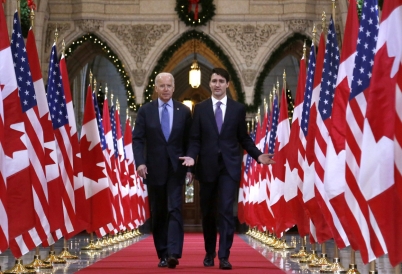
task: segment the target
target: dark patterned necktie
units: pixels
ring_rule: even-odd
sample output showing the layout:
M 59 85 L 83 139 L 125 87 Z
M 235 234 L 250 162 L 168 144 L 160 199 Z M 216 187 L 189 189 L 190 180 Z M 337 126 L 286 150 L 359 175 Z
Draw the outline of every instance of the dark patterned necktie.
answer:
M 161 125 L 162 131 L 165 137 L 166 141 L 169 139 L 170 132 L 169 117 L 169 113 L 167 108 L 168 104 L 166 103 L 161 107 L 163 107 L 161 115 Z
M 215 118 L 217 125 L 219 134 L 220 133 L 222 125 L 223 120 L 222 117 L 222 109 L 220 107 L 222 103 L 222 102 L 219 101 L 216 103 Z

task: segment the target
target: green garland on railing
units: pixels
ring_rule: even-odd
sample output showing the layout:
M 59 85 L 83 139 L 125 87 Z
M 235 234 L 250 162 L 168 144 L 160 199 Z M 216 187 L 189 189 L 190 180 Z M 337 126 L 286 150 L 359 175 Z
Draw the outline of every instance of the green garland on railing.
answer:
M 157 74 L 163 70 L 170 60 L 174 53 L 180 49 L 182 45 L 188 41 L 193 39 L 197 39 L 203 43 L 211 49 L 223 64 L 228 71 L 231 76 L 231 81 L 234 87 L 238 97 L 238 101 L 244 103 L 244 99 L 245 97 L 241 87 L 240 81 L 236 72 L 228 57 L 224 53 L 220 47 L 216 45 L 214 41 L 211 40 L 207 34 L 195 30 L 191 30 L 182 34 L 182 36 L 169 47 L 164 51 L 159 59 L 157 64 L 152 71 L 153 72 L 149 77 L 147 86 L 144 91 L 144 102 L 148 102 L 152 100 L 152 94 L 154 90 L 154 79 Z
M 125 69 L 124 65 L 117 55 L 113 51 L 107 44 L 107 43 L 98 38 L 95 34 L 90 33 L 85 35 L 84 35 L 73 42 L 66 49 L 65 55 L 67 61 L 69 56 L 71 56 L 77 48 L 78 48 L 84 43 L 88 41 L 99 47 L 103 50 L 105 57 L 114 65 L 120 76 L 123 85 L 125 86 L 127 95 L 127 104 L 130 109 L 137 112 L 137 106 L 135 100 L 135 94 L 131 85 L 131 81 L 129 76 Z
M 27 0 L 21 0 L 20 5 L 20 14 L 19 14 L 21 25 L 22 34 L 24 38 L 27 38 L 28 32 L 30 28 L 31 24 L 30 15 L 30 10 L 27 3 Z
M 198 5 L 202 5 L 198 12 L 198 20 L 195 19 L 195 14 L 191 8 L 189 12 L 189 0 L 176 0 L 176 4 L 175 9 L 180 20 L 184 22 L 187 26 L 191 26 L 193 27 L 201 25 L 206 25 L 207 22 L 210 21 L 215 14 L 215 5 L 213 4 L 213 0 L 200 0 Z

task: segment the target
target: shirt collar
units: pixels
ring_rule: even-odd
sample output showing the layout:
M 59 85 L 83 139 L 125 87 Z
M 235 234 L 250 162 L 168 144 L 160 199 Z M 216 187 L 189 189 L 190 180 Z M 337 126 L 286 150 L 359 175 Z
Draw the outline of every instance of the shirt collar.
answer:
M 213 105 L 214 105 L 219 101 L 224 105 L 227 105 L 227 94 L 226 96 L 221 99 L 222 100 L 218 100 L 212 96 L 211 97 Z
M 164 102 L 158 98 L 158 106 L 161 107 L 163 106 Z M 170 99 L 169 100 L 167 103 L 168 106 L 172 107 L 173 105 L 173 101 L 174 100 Z

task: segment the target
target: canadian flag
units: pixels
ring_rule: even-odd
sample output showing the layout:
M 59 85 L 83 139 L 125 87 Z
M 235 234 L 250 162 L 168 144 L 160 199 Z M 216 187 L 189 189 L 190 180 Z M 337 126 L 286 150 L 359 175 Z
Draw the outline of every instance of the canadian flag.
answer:
M 3 159 L 0 165 L 1 179 L 0 186 L 2 191 L 0 191 L 1 201 L 0 210 L 4 213 L 0 219 L 0 250 L 3 251 L 7 248 L 10 241 L 21 235 L 31 229 L 35 226 L 35 214 L 31 178 L 29 167 L 28 144 L 22 108 L 18 93 L 18 87 L 13 62 L 3 5 L 0 5 L 0 83 L 2 98 L 2 102 L 0 105 L 0 117 L 3 124 L 3 128 L 2 132 L 7 132 L 2 141 L 0 149 L 0 155 Z
M 87 93 L 82 130 L 81 131 L 80 147 L 83 166 L 83 174 L 86 202 L 87 200 L 87 221 L 89 224 L 87 228 L 87 232 L 93 232 L 98 229 L 107 225 L 113 218 L 113 213 L 110 206 L 111 202 L 109 188 L 109 184 L 106 172 L 106 166 L 100 142 L 100 137 L 99 135 L 92 94 L 90 86 Z
M 366 94 L 367 105 L 362 137 L 360 173 L 358 183 L 360 189 L 369 206 L 370 222 L 376 229 L 376 233 L 381 234 L 384 240 L 383 247 L 387 250 L 391 264 L 395 266 L 402 261 L 402 251 L 400 247 L 402 243 L 402 238 L 399 234 L 402 223 L 402 205 L 400 193 L 401 187 L 401 121 L 402 53 L 402 0 L 384 1 L 372 74 L 371 85 Z
M 303 105 L 306 82 L 306 69 L 305 52 L 300 62 L 300 66 L 297 89 L 296 92 L 296 100 L 293 115 L 288 147 L 286 158 L 286 169 L 284 193 L 285 200 L 288 205 L 289 211 L 293 213 L 293 218 L 298 228 L 298 232 L 300 236 L 306 236 L 309 232 L 309 222 L 302 200 L 303 177 L 302 162 L 303 149 L 302 138 L 300 138 L 301 131 L 300 127 L 302 118 Z
M 282 91 L 280 106 L 280 110 L 278 122 L 277 134 L 275 142 L 274 158 L 276 162 L 272 169 L 272 175 L 273 179 L 270 191 L 270 196 L 271 206 L 275 219 L 275 233 L 279 236 L 281 233 L 295 225 L 295 221 L 292 214 L 288 208 L 284 197 L 285 179 L 286 169 L 285 165 L 290 133 L 290 125 L 288 115 L 288 107 L 285 88 L 283 88 Z

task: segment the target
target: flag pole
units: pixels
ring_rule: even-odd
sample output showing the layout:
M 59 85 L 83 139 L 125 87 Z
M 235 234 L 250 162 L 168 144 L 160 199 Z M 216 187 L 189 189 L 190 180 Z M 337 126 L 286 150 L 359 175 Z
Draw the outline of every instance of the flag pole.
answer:
M 349 269 L 347 272 L 347 274 L 360 274 L 360 272 L 358 271 L 355 259 L 355 250 L 351 249 Z
M 39 250 L 40 252 L 40 249 L 38 245 L 35 249 L 35 253 L 33 261 L 29 264 L 28 264 L 24 266 L 28 269 L 53 269 L 53 265 L 51 264 L 45 263 L 42 259 L 41 261 Z M 34 21 L 35 17 L 34 8 L 36 8 L 34 4 L 30 7 L 30 16 L 31 26 L 32 30 L 34 26 Z M 18 5 L 18 9 L 19 15 L 21 14 L 20 11 L 20 4 L 16 4 Z
M 61 252 L 58 256 L 66 260 L 78 259 L 78 256 L 74 255 L 69 252 L 67 240 L 64 236 L 63 241 L 63 247 Z M 65 55 L 65 41 L 63 37 L 62 44 L 62 49 L 61 53 L 62 59 Z

